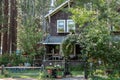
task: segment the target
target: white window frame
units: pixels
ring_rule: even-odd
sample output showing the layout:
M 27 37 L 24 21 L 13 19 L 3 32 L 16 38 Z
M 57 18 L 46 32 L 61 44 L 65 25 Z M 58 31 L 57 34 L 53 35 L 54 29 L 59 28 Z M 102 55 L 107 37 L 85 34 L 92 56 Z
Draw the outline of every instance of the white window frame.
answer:
M 65 31 L 65 20 L 57 20 L 57 33 L 64 33 Z M 59 30 L 58 25 L 60 21 L 63 21 L 64 23 L 64 31 L 63 32 L 59 32 L 58 30 L 58 28 Z
M 67 32 L 71 32 L 69 31 L 69 27 L 68 26 L 70 21 L 73 21 L 74 23 L 74 32 L 75 30 L 75 23 L 72 19 L 68 19 L 67 22 Z

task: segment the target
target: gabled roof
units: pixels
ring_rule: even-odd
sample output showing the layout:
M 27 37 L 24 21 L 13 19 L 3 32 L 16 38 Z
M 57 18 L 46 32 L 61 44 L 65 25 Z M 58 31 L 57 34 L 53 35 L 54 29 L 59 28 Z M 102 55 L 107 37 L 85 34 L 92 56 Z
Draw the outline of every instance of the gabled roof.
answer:
M 61 8 L 65 7 L 65 6 L 69 4 L 67 3 L 74 1 L 72 0 L 68 0 L 66 1 L 56 8 L 52 11 L 45 15 L 45 19 L 46 18 L 53 15 L 60 10 L 61 10 Z

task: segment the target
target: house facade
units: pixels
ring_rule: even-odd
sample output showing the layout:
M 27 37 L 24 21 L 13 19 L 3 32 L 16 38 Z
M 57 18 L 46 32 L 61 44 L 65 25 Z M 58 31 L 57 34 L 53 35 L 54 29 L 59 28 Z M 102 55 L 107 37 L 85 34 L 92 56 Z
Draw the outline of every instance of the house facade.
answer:
M 45 51 L 46 51 L 44 58 L 45 61 L 59 60 L 63 60 L 62 44 L 62 43 L 67 37 L 70 33 L 76 33 L 77 31 L 77 26 L 73 20 L 72 20 L 70 16 L 71 16 L 71 13 L 68 12 L 68 9 L 73 6 L 73 2 L 72 0 L 68 0 L 62 4 L 47 14 L 45 17 L 47 25 L 46 31 L 48 34 L 42 43 L 45 47 Z M 79 45 L 75 44 L 74 47 L 73 51 L 73 55 L 71 55 L 70 59 L 73 60 L 78 60 L 78 55 L 80 55 L 80 51 L 81 49 Z

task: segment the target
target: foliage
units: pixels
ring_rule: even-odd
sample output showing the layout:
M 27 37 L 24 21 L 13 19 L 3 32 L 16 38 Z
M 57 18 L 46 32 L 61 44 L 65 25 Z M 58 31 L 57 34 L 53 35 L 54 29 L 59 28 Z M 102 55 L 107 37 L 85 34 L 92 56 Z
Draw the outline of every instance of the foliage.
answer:
M 20 55 L 21 54 L 18 55 L 14 53 L 10 55 L 9 54 L 5 54 L 0 56 L 0 65 L 4 65 L 3 64 L 6 66 L 18 66 L 20 64 L 24 64 L 22 63 L 26 62 L 26 58 L 25 57 Z
M 111 29 L 112 31 L 114 27 L 117 28 L 118 28 L 120 21 L 119 23 L 120 16 L 118 10 L 120 1 L 118 0 L 110 0 L 112 1 L 104 0 L 91 0 L 85 1 L 79 0 L 78 2 L 82 1 L 82 3 L 78 3 L 76 4 L 80 4 L 75 7 L 70 9 L 70 10 L 73 15 L 73 16 L 70 17 L 79 25 L 79 33 L 78 40 L 79 44 L 83 47 L 82 53 L 83 55 L 83 59 L 84 59 L 91 62 L 96 63 L 97 63 L 99 59 L 105 64 L 103 65 L 107 67 L 111 66 L 113 68 L 118 68 L 117 66 L 119 65 L 120 57 L 119 58 L 120 52 L 119 46 L 120 47 L 118 44 L 120 43 L 119 41 L 113 41 L 113 37 L 111 35 Z M 88 2 L 92 2 L 91 9 L 87 9 L 84 5 L 85 4 L 90 3 Z
M 77 65 L 75 66 L 70 66 L 70 70 L 73 71 L 83 71 L 84 67 L 83 65 Z
M 20 0 L 22 1 L 18 1 L 18 11 L 19 9 L 18 16 L 18 27 L 19 25 L 18 30 L 18 46 L 21 50 L 22 48 L 23 53 L 28 54 L 31 56 L 37 55 L 41 54 L 39 55 L 43 54 L 43 48 L 37 46 L 39 45 L 42 40 L 43 36 L 44 36 L 43 33 L 45 29 L 45 19 L 44 17 L 46 13 L 47 13 L 49 8 L 50 0 L 26 0 L 28 1 Z
M 58 6 L 67 0 L 56 0 L 56 2 L 55 6 Z
M 69 34 L 71 35 L 68 35 L 66 39 L 62 42 L 62 50 L 65 57 L 69 57 L 69 55 L 73 53 L 74 45 L 76 42 L 75 43 L 76 37 L 74 34 Z
M 46 70 L 51 69 L 63 69 L 63 67 L 59 65 L 55 65 L 57 66 L 46 66 L 45 70 L 46 68 Z
M 38 41 L 39 43 L 42 39 L 43 32 L 42 31 L 39 27 L 38 29 L 38 25 L 33 21 L 34 22 L 30 24 L 29 19 L 26 23 L 26 26 L 21 27 L 19 30 L 19 37 L 18 35 L 19 41 L 19 45 L 20 47 L 23 51 L 24 52 L 28 54 L 34 55 L 39 53 L 39 49 L 40 50 L 38 46 L 37 47 Z
M 44 80 L 46 78 L 47 74 L 43 71 L 41 72 L 40 72 L 38 80 L 42 80 L 40 79 Z

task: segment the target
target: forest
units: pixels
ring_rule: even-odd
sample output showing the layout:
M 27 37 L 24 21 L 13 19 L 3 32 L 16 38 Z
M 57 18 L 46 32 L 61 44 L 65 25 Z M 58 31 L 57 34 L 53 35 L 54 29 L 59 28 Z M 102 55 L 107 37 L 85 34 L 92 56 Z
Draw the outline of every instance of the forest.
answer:
M 8 53 L 8 54 L 16 52 L 17 49 L 26 48 L 29 46 L 31 46 L 28 44 L 33 44 L 37 42 L 39 40 L 29 43 L 25 44 L 27 42 L 28 42 L 30 36 L 29 36 L 25 33 L 28 33 L 29 34 L 30 32 L 27 31 L 33 30 L 32 28 L 39 31 L 36 32 L 40 32 L 42 30 L 40 30 L 41 28 L 44 33 L 45 31 L 45 27 L 44 29 L 45 24 L 45 20 L 44 17 L 48 12 L 50 8 L 51 0 L 1 0 L 0 3 L 0 39 L 1 53 L 6 54 L 4 53 Z M 59 5 L 66 0 L 53 0 L 56 1 L 54 7 L 58 6 Z M 39 35 L 35 37 L 38 39 L 38 37 L 40 42 L 40 34 L 36 33 L 31 33 L 31 36 L 31 37 L 36 34 Z M 27 51 L 33 47 L 33 45 L 31 45 L 32 46 L 28 48 Z M 23 34 L 23 36 L 19 36 L 22 34 Z M 32 27 L 30 28 L 27 27 Z M 30 29 L 29 30 L 28 30 L 26 29 Z M 24 38 L 24 42 L 23 40 Z M 24 47 L 23 45 L 24 44 Z

